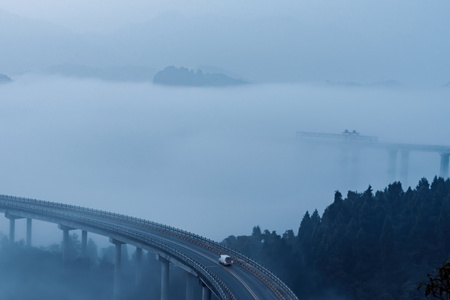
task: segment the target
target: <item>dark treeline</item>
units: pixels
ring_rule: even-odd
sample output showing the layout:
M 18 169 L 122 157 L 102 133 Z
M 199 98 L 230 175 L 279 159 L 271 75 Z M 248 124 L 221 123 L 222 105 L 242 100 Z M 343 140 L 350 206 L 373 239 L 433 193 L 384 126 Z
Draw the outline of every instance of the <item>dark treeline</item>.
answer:
M 297 233 L 290 229 L 282 235 L 266 230 L 262 231 L 259 226 L 254 227 L 251 236 L 229 236 L 223 243 L 253 258 L 269 268 L 291 287 L 300 299 L 424 299 L 424 290 L 417 290 L 419 282 L 426 281 L 428 273 L 441 266 L 443 262 L 449 259 L 450 241 L 447 235 L 450 230 L 450 180 L 435 178 L 431 184 L 425 179 L 420 180 L 416 188 L 404 190 L 399 182 L 392 183 L 382 191 L 373 192 L 371 187 L 361 193 L 349 191 L 345 200 L 340 192 L 335 193 L 334 202 L 326 208 L 322 216 L 316 211 L 304 215 Z M 88 243 L 88 257 L 82 258 L 80 254 L 81 246 L 77 234 L 72 234 L 71 238 L 70 261 L 62 262 L 61 245 L 57 244 L 44 248 L 26 247 L 23 241 L 13 244 L 4 236 L 0 243 L 0 299 L 59 299 L 111 299 L 113 290 L 114 246 L 99 250 L 91 239 Z M 128 253 L 128 247 L 123 247 L 122 254 L 123 299 L 158 299 L 160 291 L 160 264 L 150 253 L 144 257 L 145 271 L 143 283 L 136 289 L 134 280 L 135 264 L 134 253 Z M 177 268 L 171 268 L 171 299 L 184 299 L 185 272 Z M 200 287 L 196 292 L 200 298 Z
M 178 68 L 174 66 L 169 66 L 155 74 L 153 82 L 159 84 L 174 86 L 227 86 L 247 84 L 242 80 L 233 78 L 228 76 L 224 74 L 216 73 L 204 73 L 200 70 L 195 71 L 182 67 Z
M 60 244 L 54 244 L 48 247 L 39 248 L 33 247 L 27 247 L 23 241 L 11 244 L 6 236 L 1 239 L 0 244 L 0 299 L 19 300 L 34 300 L 38 299 L 55 300 L 109 300 L 113 298 L 114 267 L 115 251 L 114 246 L 109 247 L 98 250 L 96 244 L 90 239 L 88 243 L 87 257 L 81 257 L 81 244 L 77 235 L 73 234 L 70 242 L 69 261 L 62 262 L 62 252 Z M 121 300 L 160 299 L 160 293 L 161 263 L 155 259 L 153 252 L 143 256 L 143 280 L 136 287 L 135 276 L 136 264 L 134 252 L 130 254 L 127 247 L 122 246 L 122 295 Z M 176 267 L 170 267 L 170 288 L 169 295 L 171 299 L 185 299 L 186 272 Z M 197 298 L 201 298 L 201 288 L 199 284 L 195 291 Z
M 382 191 L 373 192 L 371 187 L 361 193 L 349 191 L 345 200 L 340 192 L 335 193 L 334 202 L 326 208 L 322 216 L 316 210 L 312 214 L 306 213 L 301 221 L 298 231 L 289 230 L 280 236 L 275 231 L 261 230 L 259 226 L 255 227 L 251 236 L 231 236 L 225 239 L 223 243 L 253 258 L 269 268 L 291 287 L 300 299 L 424 299 L 424 291 L 417 289 L 419 283 L 426 280 L 426 276 L 449 259 L 450 247 L 450 222 L 449 218 L 450 206 L 450 180 L 445 181 L 441 178 L 435 178 L 431 184 L 425 179 L 420 180 L 416 188 L 404 190 L 399 182 L 394 182 Z

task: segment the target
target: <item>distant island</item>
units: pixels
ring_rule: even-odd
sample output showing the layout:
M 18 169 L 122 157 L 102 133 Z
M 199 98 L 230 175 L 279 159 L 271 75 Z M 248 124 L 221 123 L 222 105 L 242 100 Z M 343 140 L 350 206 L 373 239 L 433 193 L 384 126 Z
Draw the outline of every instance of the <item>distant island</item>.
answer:
M 9 77 L 5 75 L 0 73 L 0 84 L 12 82 L 12 79 Z
M 174 66 L 169 66 L 163 70 L 158 72 L 154 77 L 153 83 L 158 84 L 176 86 L 230 86 L 246 84 L 248 83 L 244 80 L 233 78 L 224 74 L 218 73 L 204 73 L 200 70 L 195 71 L 182 67 L 178 68 Z

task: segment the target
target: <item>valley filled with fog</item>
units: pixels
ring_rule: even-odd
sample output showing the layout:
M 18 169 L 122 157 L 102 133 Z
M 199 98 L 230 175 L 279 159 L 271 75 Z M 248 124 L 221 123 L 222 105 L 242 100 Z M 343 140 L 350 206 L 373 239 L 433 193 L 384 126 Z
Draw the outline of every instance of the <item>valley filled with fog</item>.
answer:
M 370 184 L 375 190 L 385 188 L 391 179 L 387 176 L 388 155 L 385 151 L 364 149 L 351 157 L 338 148 L 304 144 L 296 136 L 296 131 L 340 133 L 346 129 L 359 131 L 362 135 L 377 136 L 379 141 L 439 145 L 450 145 L 448 109 L 449 88 L 379 87 L 351 87 L 328 84 L 257 84 L 228 88 L 172 88 L 146 83 L 122 83 L 25 75 L 16 77 L 13 83 L 0 86 L 0 133 L 2 140 L 0 162 L 3 171 L 0 176 L 0 191 L 5 194 L 73 204 L 135 216 L 181 228 L 217 240 L 233 235 L 248 234 L 255 225 L 282 233 L 289 228 L 296 231 L 305 212 L 317 209 L 321 213 L 332 201 L 335 190 L 339 190 L 345 195 L 347 190 L 364 191 Z M 407 185 L 415 186 L 421 177 L 432 178 L 439 173 L 439 154 L 411 152 Z M 55 242 L 61 233 L 55 228 Z M 3 228 L 7 228 L 7 219 L 2 219 Z
M 23 297 L 121 298 L 165 298 L 168 276 L 167 261 L 171 260 L 170 298 L 189 298 L 191 277 L 187 282 L 184 269 L 198 277 L 197 293 L 206 299 L 213 290 L 208 283 L 211 276 L 237 298 L 255 298 L 271 289 L 281 297 L 286 291 L 281 284 L 233 251 L 238 251 L 270 269 L 301 299 L 420 299 L 424 291 L 417 288 L 448 256 L 450 245 L 446 234 L 450 229 L 450 181 L 447 174 L 450 151 L 450 41 L 448 37 L 450 0 L 427 1 L 415 0 L 361 2 L 341 0 L 289 1 L 207 1 L 106 1 L 1 0 L 0 13 L 0 194 L 69 204 L 137 217 L 182 229 L 222 243 L 207 243 L 157 226 L 144 234 L 148 224 L 127 224 L 115 218 L 103 223 L 105 236 L 72 230 L 78 224 L 52 219 L 58 224 L 16 217 L 10 198 L 1 206 L 6 215 L 0 217 L 0 298 Z M 142 287 L 136 286 L 141 268 L 139 252 L 131 244 L 145 249 L 146 281 Z M 237 264 L 226 272 L 216 263 L 218 254 L 229 254 Z M 114 233 L 134 231 L 123 240 L 130 244 L 119 247 L 123 237 Z M 120 276 L 127 279 L 121 292 Z M 92 216 L 93 225 L 103 218 Z M 74 211 L 73 220 L 82 216 Z

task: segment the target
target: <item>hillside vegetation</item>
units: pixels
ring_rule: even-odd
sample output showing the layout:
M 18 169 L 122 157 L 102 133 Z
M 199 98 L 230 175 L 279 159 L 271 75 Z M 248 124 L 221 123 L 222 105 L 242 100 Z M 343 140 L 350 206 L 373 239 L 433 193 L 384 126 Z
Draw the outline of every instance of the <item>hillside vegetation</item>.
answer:
M 335 296 L 341 296 L 345 299 L 424 299 L 424 290 L 416 290 L 419 283 L 427 280 L 427 273 L 441 266 L 443 262 L 449 259 L 450 243 L 448 236 L 450 229 L 449 213 L 450 209 L 450 179 L 435 178 L 431 184 L 425 179 L 420 180 L 416 188 L 404 190 L 399 182 L 394 182 L 382 191 L 373 192 L 371 187 L 362 193 L 349 191 L 345 199 L 338 190 L 334 197 L 334 202 L 326 208 L 322 216 L 315 210 L 312 214 L 306 212 L 296 233 L 292 230 L 288 230 L 282 235 L 255 227 L 251 236 L 231 236 L 225 239 L 223 243 L 254 258 L 272 270 L 286 282 L 301 299 L 328 299 Z
M 224 74 L 218 73 L 204 73 L 200 70 L 195 71 L 182 67 L 178 68 L 173 66 L 169 66 L 162 70 L 157 73 L 154 77 L 153 82 L 157 84 L 176 86 L 224 86 L 239 85 L 247 83 L 242 80 L 233 78 Z
M 425 179 L 420 180 L 416 188 L 404 190 L 399 182 L 394 182 L 382 191 L 373 192 L 372 187 L 361 193 L 349 191 L 345 199 L 339 191 L 335 192 L 333 203 L 326 208 L 321 217 L 316 209 L 312 214 L 306 212 L 301 221 L 298 231 L 288 230 L 282 235 L 255 226 L 250 236 L 228 236 L 223 243 L 257 260 L 275 273 L 302 299 L 363 299 L 374 300 L 405 299 L 425 299 L 425 288 L 418 289 L 419 283 L 428 281 L 427 274 L 440 267 L 449 259 L 450 241 L 447 235 L 450 230 L 449 210 L 450 206 L 450 179 L 435 178 L 431 184 Z M 61 245 L 52 245 L 46 249 L 28 248 L 21 242 L 11 245 L 6 237 L 0 239 L 0 298 L 34 299 L 34 295 L 44 296 L 48 299 L 107 299 L 112 297 L 114 246 L 99 250 L 91 239 L 88 244 L 88 258 L 80 258 L 81 248 L 77 235 L 73 233 L 70 244 L 70 260 L 64 264 L 61 259 Z M 133 290 L 135 263 L 133 254 L 131 260 L 124 246 L 123 251 L 124 283 L 126 294 L 133 299 L 146 299 L 157 297 L 159 286 L 143 284 L 137 291 Z M 146 270 L 153 270 L 145 275 L 145 282 L 156 282 L 160 276 L 159 263 L 150 254 L 145 260 Z M 171 293 L 174 298 L 183 298 L 184 271 L 179 270 L 172 274 L 172 283 L 175 288 Z

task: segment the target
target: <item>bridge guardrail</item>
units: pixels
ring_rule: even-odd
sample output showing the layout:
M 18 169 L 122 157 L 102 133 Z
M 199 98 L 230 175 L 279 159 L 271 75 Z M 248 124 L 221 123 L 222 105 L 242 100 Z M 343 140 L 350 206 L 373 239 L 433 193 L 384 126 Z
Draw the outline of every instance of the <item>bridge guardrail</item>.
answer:
M 93 225 L 116 234 L 123 234 L 126 239 L 135 239 L 137 242 L 146 243 L 151 246 L 156 248 L 170 256 L 175 257 L 181 261 L 182 263 L 198 272 L 198 277 L 218 296 L 222 299 L 232 300 L 236 299 L 219 277 L 209 271 L 206 267 L 181 252 L 166 244 L 151 238 L 142 234 L 137 233 L 119 226 L 87 218 L 83 218 L 69 213 L 70 212 L 58 212 L 59 217 L 83 224 Z M 35 205 L 31 207 L 19 202 L 17 198 L 9 199 L 15 201 L 8 201 L 6 204 L 2 196 L 0 196 L 0 203 L 10 208 L 22 209 L 36 213 L 37 212 L 46 214 L 51 212 L 55 215 L 55 212 L 50 210 L 45 207 Z M 47 202 L 40 202 L 41 204 L 51 204 Z M 53 202 L 50 206 L 54 206 Z M 39 203 L 39 202 L 33 201 L 35 203 Z M 82 207 L 76 207 L 79 209 Z
M 4 195 L 0 195 L 0 200 L 4 198 L 18 202 L 34 204 L 43 204 L 52 207 L 63 208 L 85 212 L 92 214 L 109 217 L 148 226 L 154 229 L 168 231 L 179 236 L 186 238 L 193 239 L 206 244 L 216 250 L 217 253 L 227 253 L 238 259 L 242 263 L 240 264 L 256 275 L 278 295 L 280 299 L 286 299 L 285 296 L 290 297 L 287 299 L 298 300 L 297 296 L 293 293 L 287 285 L 274 274 L 260 264 L 248 257 L 232 249 L 210 239 L 181 229 L 155 222 L 122 214 L 113 213 L 101 210 L 66 204 L 56 202 L 52 202 L 34 199 L 24 198 Z M 281 291 L 270 282 L 253 270 L 256 269 L 273 281 L 280 287 Z M 253 268 L 252 270 L 249 266 Z M 281 294 L 282 291 L 284 295 Z

